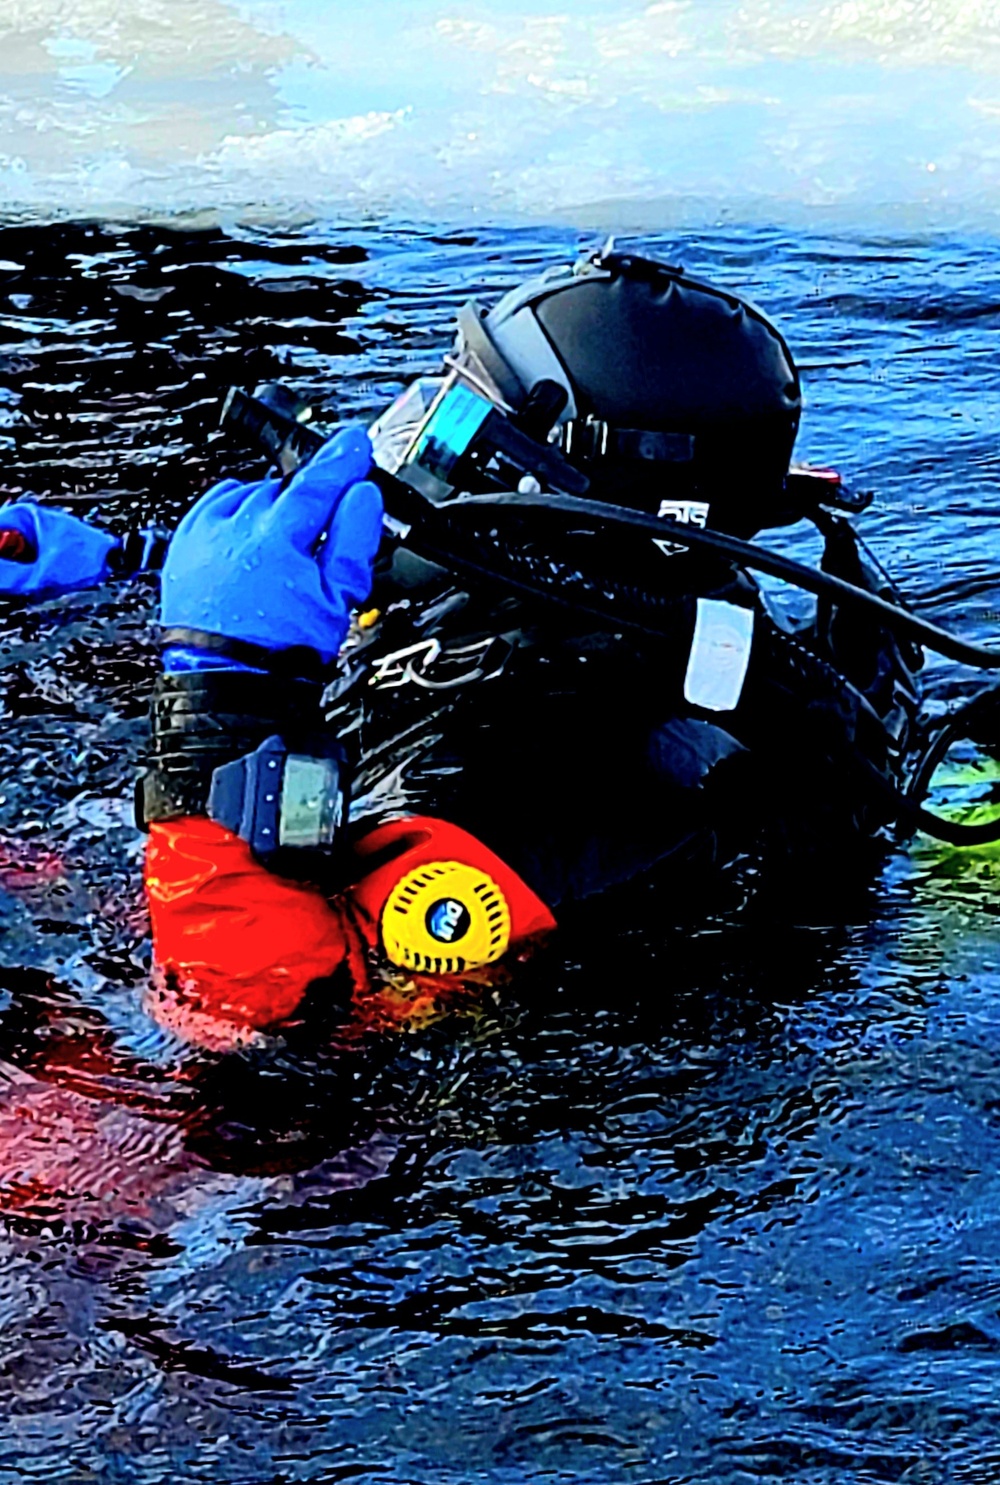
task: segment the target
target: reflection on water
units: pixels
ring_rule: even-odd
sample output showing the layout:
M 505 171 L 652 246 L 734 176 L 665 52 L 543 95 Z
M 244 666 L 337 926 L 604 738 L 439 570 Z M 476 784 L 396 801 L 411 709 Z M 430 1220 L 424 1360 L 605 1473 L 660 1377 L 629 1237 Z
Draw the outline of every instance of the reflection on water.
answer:
M 854 863 L 802 888 L 798 900 L 681 917 L 654 887 L 586 915 L 508 986 L 435 1022 L 401 990 L 386 986 L 382 1029 L 358 1037 L 329 1004 L 283 1040 L 221 1059 L 185 1051 L 143 1013 L 150 955 L 128 799 L 156 660 L 148 630 L 155 590 L 142 582 L 0 615 L 0 1215 L 0 1354 L 6 1422 L 0 1481 L 441 1481 L 609 1480 L 984 1481 L 995 1472 L 1000 1298 L 1000 993 L 995 854 L 892 847 L 867 879 Z M 223 385 L 277 374 L 368 418 L 437 355 L 458 305 L 576 249 L 570 234 L 501 230 L 437 237 L 411 230 L 229 235 L 73 227 L 0 233 L 0 407 L 6 483 L 122 525 L 150 512 L 172 521 L 207 481 L 239 466 L 212 430 Z M 866 525 L 882 559 L 937 618 L 985 641 L 995 634 L 995 245 L 975 240 L 800 237 L 738 231 L 658 242 L 662 255 L 749 292 L 773 312 L 810 369 L 802 454 L 834 462 L 883 501 Z M 944 697 L 963 683 L 935 664 L 929 689 Z

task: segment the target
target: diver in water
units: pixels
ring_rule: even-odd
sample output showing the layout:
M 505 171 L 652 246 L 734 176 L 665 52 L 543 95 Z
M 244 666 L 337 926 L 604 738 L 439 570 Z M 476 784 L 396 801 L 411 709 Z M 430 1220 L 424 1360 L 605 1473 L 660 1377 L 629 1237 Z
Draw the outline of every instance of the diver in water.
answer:
M 801 409 L 798 376 L 785 343 L 767 319 L 738 299 L 639 257 L 608 256 L 527 283 L 487 314 L 470 305 L 460 318 L 457 350 L 414 418 L 410 393 L 371 432 L 350 429 L 339 432 L 292 476 L 218 485 L 200 499 L 171 538 L 162 569 L 163 674 L 152 697 L 152 758 L 138 795 L 148 837 L 145 876 L 160 983 L 158 1014 L 194 1042 L 246 1038 L 299 1015 L 311 988 L 343 968 L 361 985 L 379 955 L 417 977 L 474 975 L 541 940 L 566 906 L 659 869 L 684 886 L 696 864 L 727 862 L 767 835 L 801 866 L 807 842 L 828 853 L 889 819 L 884 792 L 900 771 L 917 705 L 918 650 L 869 618 L 821 597 L 813 622 L 796 625 L 771 612 L 750 574 L 731 560 L 669 540 L 682 526 L 746 539 L 764 528 L 810 519 L 825 537 L 823 571 L 876 595 L 886 593 L 837 507 L 853 508 L 839 481 L 788 468 Z M 478 547 L 429 547 L 384 505 L 385 474 L 406 480 L 441 511 L 450 492 L 513 484 L 528 503 L 547 482 L 663 522 L 663 538 L 622 541 L 562 524 L 528 504 L 479 529 Z M 159 564 L 156 538 L 117 541 L 62 512 L 20 501 L 0 513 L 7 543 L 0 579 L 6 593 L 44 594 Z M 473 441 L 489 427 L 496 446 Z

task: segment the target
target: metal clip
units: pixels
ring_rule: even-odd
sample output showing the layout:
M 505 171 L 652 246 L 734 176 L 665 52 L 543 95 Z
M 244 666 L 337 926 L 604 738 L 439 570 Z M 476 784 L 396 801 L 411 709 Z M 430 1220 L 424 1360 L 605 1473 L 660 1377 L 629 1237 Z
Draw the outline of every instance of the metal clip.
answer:
M 610 426 L 606 421 L 597 419 L 588 414 L 585 418 L 574 418 L 562 425 L 561 432 L 562 451 L 568 457 L 585 460 L 593 460 L 606 456 L 609 444 Z

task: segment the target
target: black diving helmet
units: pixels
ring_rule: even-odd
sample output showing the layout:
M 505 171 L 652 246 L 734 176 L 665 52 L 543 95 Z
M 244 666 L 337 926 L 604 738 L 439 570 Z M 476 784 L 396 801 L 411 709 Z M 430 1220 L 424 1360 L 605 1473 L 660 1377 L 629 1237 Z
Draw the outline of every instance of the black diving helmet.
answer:
M 788 346 L 773 324 L 746 300 L 688 277 L 682 269 L 637 256 L 607 251 L 571 267 L 556 267 L 509 293 L 489 312 L 471 301 L 459 312 L 457 342 L 443 376 L 420 378 L 372 427 L 377 462 L 438 504 L 458 489 L 489 489 L 491 471 L 509 486 L 523 481 L 627 505 L 642 512 L 748 537 L 762 529 L 799 519 L 816 502 L 858 508 L 834 476 L 789 468 L 802 407 L 798 373 Z M 533 447 L 517 446 L 517 433 L 529 435 Z

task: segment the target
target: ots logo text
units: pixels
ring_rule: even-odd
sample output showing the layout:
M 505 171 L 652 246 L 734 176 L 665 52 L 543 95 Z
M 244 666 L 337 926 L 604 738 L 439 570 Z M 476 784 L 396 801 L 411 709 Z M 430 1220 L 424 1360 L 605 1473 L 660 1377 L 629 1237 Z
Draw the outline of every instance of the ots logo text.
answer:
M 658 518 L 697 526 L 702 529 L 706 527 L 710 508 L 709 503 L 691 500 L 674 500 L 666 499 L 661 502 L 657 512 Z M 654 544 L 666 555 L 672 555 L 687 549 L 683 546 L 664 540 L 654 539 Z

